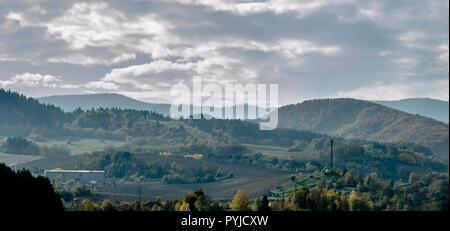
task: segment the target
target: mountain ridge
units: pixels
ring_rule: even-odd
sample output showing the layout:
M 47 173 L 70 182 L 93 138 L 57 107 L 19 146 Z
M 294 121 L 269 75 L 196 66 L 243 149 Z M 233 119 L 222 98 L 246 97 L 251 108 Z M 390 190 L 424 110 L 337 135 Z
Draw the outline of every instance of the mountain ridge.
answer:
M 165 104 L 149 103 L 140 101 L 120 94 L 114 93 L 101 93 L 99 94 L 92 94 L 70 95 L 57 95 L 37 98 L 38 101 L 42 103 L 54 105 L 60 107 L 63 111 L 68 112 L 76 110 L 77 108 L 81 108 L 83 110 L 89 110 L 93 108 L 109 108 L 132 109 L 139 110 L 156 111 L 166 116 L 169 115 L 170 104 Z
M 310 100 L 297 104 L 284 106 L 279 109 L 279 127 L 288 128 L 322 133 L 352 139 L 362 139 L 375 141 L 392 143 L 405 142 L 414 143 L 427 146 L 431 148 L 433 152 L 442 158 L 448 160 L 448 154 L 449 128 L 448 124 L 426 117 L 412 114 L 367 101 L 359 100 L 348 98 L 341 98 L 337 99 L 322 99 Z
M 39 102 L 52 105 L 59 107 L 66 112 L 72 112 L 79 108 L 86 110 L 104 108 L 132 109 L 137 110 L 145 110 L 153 112 L 156 112 L 165 116 L 170 116 L 170 104 L 162 103 L 150 103 L 141 101 L 116 93 L 102 93 L 98 94 L 67 95 L 58 95 L 36 98 Z M 256 119 L 258 116 L 258 111 L 256 117 L 252 116 L 248 117 L 248 113 L 244 112 L 244 117 L 233 115 L 232 119 Z M 225 119 L 225 112 L 223 107 L 222 110 L 222 115 Z M 244 110 L 248 110 L 249 105 L 244 105 Z M 193 107 L 191 104 L 191 112 L 193 111 Z M 257 111 L 257 106 L 249 106 L 254 107 Z M 195 106 L 198 111 L 199 107 Z M 262 113 L 268 113 L 267 111 Z
M 395 109 L 413 114 L 416 114 L 424 116 L 440 121 L 444 122 L 448 124 L 449 122 L 449 102 L 447 101 L 440 100 L 428 98 L 409 98 L 405 99 L 388 101 L 374 100 L 372 102 Z

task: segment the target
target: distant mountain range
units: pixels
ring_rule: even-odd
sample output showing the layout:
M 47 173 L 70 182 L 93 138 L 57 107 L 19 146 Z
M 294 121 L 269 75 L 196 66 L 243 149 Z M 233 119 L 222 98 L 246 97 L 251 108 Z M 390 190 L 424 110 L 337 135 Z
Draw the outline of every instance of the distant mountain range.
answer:
M 311 100 L 296 104 L 284 106 L 279 109 L 279 127 L 305 130 L 353 139 L 361 139 L 381 142 L 400 143 L 414 143 L 431 148 L 433 152 L 442 158 L 448 160 L 449 156 L 449 125 L 439 121 L 419 115 L 411 114 L 375 103 L 361 100 L 344 98 L 342 99 L 327 99 Z
M 70 112 L 80 108 L 84 110 L 103 108 L 108 108 L 129 109 L 150 111 L 159 113 L 165 116 L 169 116 L 171 104 L 159 104 L 142 102 L 119 94 L 111 93 L 107 93 L 105 94 L 96 94 L 74 95 L 59 95 L 37 98 L 38 101 L 44 104 L 50 104 L 59 107 L 66 112 Z M 248 105 L 244 105 L 245 111 L 244 116 L 236 116 L 235 114 L 227 119 L 255 119 L 259 117 L 259 115 L 253 116 L 248 116 L 247 109 L 248 111 Z M 249 106 L 256 111 L 258 108 L 254 106 Z M 224 109 L 222 109 L 222 116 L 225 117 Z M 193 108 L 191 104 L 191 112 Z M 200 109 L 197 106 L 196 109 Z M 267 114 L 265 113 L 261 115 Z
M 449 102 L 445 101 L 427 98 L 412 98 L 410 99 L 406 99 L 395 101 L 371 101 L 388 107 L 389 107 L 406 112 L 413 114 L 417 114 L 438 120 L 449 124 Z

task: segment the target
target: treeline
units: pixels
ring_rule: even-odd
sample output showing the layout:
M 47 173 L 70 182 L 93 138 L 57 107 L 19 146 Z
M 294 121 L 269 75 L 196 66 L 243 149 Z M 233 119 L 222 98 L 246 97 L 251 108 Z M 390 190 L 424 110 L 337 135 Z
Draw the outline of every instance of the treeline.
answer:
M 212 134 L 219 140 L 228 143 L 245 143 L 280 146 L 288 147 L 293 145 L 296 140 L 302 140 L 309 142 L 315 138 L 324 137 L 328 137 L 328 136 L 312 132 L 289 129 L 282 129 L 278 128 L 274 130 L 259 130 L 259 124 L 247 121 L 237 120 L 207 119 L 194 119 L 184 120 L 187 124 L 202 131 Z
M 12 125 L 16 126 L 20 126 L 25 129 L 29 129 L 34 126 L 39 127 L 54 128 L 66 121 L 65 113 L 59 108 L 54 106 L 41 104 L 34 98 L 28 98 L 25 96 L 9 90 L 0 89 L 0 128 L 9 127 Z
M 334 160 L 335 166 L 344 169 L 356 171 L 364 175 L 375 171 L 381 178 L 388 179 L 392 178 L 396 179 L 401 178 L 407 178 L 411 172 L 418 171 L 422 173 L 430 172 L 434 171 L 439 172 L 448 172 L 448 163 L 434 156 L 427 155 L 416 151 L 417 149 L 403 146 L 375 143 L 368 143 L 361 145 L 356 145 L 351 143 L 339 142 L 334 142 Z M 330 159 L 330 139 L 315 139 L 309 145 L 310 149 L 315 150 L 315 155 L 311 159 L 316 163 L 323 166 L 328 166 Z
M 42 155 L 47 157 L 60 156 L 68 156 L 72 152 L 68 148 L 63 145 L 54 145 L 50 146 L 44 145 L 40 146 L 32 141 L 30 141 L 22 137 L 9 137 L 2 141 L 0 139 L 0 151 L 11 154 L 32 155 Z
M 82 155 L 76 162 L 74 167 L 77 169 L 98 170 L 100 169 L 105 170 L 106 177 L 120 179 L 126 181 L 139 182 L 143 182 L 150 179 L 160 179 L 167 183 L 176 183 L 180 184 L 191 183 L 203 183 L 217 181 L 233 177 L 233 173 L 224 171 L 215 166 L 201 165 L 193 167 L 187 167 L 172 161 L 172 164 L 164 163 L 154 163 L 137 158 L 136 155 L 129 152 L 111 150 L 100 151 Z
M 114 108 L 110 109 L 101 108 L 84 111 L 80 109 L 70 112 L 65 113 L 58 107 L 52 105 L 42 104 L 37 100 L 9 90 L 0 89 L 0 127 L 1 135 L 8 136 L 55 136 L 59 135 L 72 136 L 83 136 L 88 134 L 97 135 L 97 138 L 107 138 L 112 137 L 125 139 L 126 135 L 137 136 L 139 131 L 132 130 L 139 127 L 141 122 L 150 120 L 157 121 L 168 121 L 169 118 L 154 112 L 142 111 L 128 109 L 124 110 Z M 91 132 L 93 131 L 83 132 L 84 128 L 98 129 L 110 132 Z M 149 133 L 143 133 L 140 135 L 149 135 Z M 118 131 L 122 129 L 131 131 Z
M 86 197 L 82 200 L 74 200 L 70 203 L 69 210 L 94 211 L 431 211 L 448 211 L 449 201 L 448 174 L 431 173 L 422 175 L 413 173 L 410 177 L 408 186 L 403 186 L 398 182 L 385 182 L 378 178 L 376 174 L 372 173 L 361 178 L 347 171 L 344 175 L 335 174 L 332 182 L 325 180 L 321 181 L 317 186 L 310 188 L 305 186 L 288 194 L 284 197 L 269 197 L 265 194 L 261 197 L 250 199 L 246 191 L 242 189 L 238 189 L 232 200 L 226 200 L 216 201 L 212 200 L 201 190 L 185 194 L 183 199 L 173 199 L 163 200 L 159 197 L 149 200 L 129 202 L 113 202 L 109 200 L 95 201 Z M 336 182 L 342 183 L 348 187 L 354 188 L 349 192 L 334 187 Z
M 212 200 L 201 190 L 185 194 L 183 199 L 171 199 L 163 200 L 160 196 L 150 200 L 128 202 L 126 201 L 120 201 L 112 202 L 108 199 L 101 201 L 95 199 L 86 197 L 81 200 L 73 200 L 69 202 L 68 210 L 75 211 L 158 211 L 228 211 L 249 211 L 253 210 L 258 211 L 270 211 L 268 196 L 256 199 L 253 205 L 245 190 L 239 189 L 232 201 L 216 201 Z
M 394 145 L 372 143 L 361 145 L 349 144 L 335 141 L 334 150 L 334 166 L 343 169 L 352 170 L 361 175 L 376 172 L 383 179 L 391 179 L 407 178 L 411 172 L 415 171 L 428 172 L 446 172 L 448 169 L 448 164 L 440 159 L 417 152 L 412 149 L 404 147 L 397 147 Z M 302 140 L 303 143 L 301 149 L 304 152 L 296 158 L 281 158 L 256 152 L 251 150 L 245 146 L 238 144 L 228 144 L 206 140 L 199 140 L 195 143 L 185 145 L 180 148 L 180 152 L 190 154 L 201 153 L 208 159 L 236 164 L 266 167 L 298 172 L 310 172 L 319 171 L 330 165 L 330 139 L 326 138 L 315 138 L 308 142 Z
M 350 171 L 342 175 L 335 176 L 334 181 L 320 181 L 317 186 L 312 189 L 304 187 L 294 193 L 290 193 L 286 200 L 281 203 L 281 207 L 286 210 L 302 210 L 325 211 L 431 211 L 448 211 L 449 201 L 449 182 L 448 173 L 433 173 L 421 174 L 411 173 L 407 187 L 400 182 L 386 182 L 377 177 L 376 173 L 369 174 L 362 178 L 355 175 Z M 346 187 L 350 187 L 354 189 L 349 193 L 342 190 Z

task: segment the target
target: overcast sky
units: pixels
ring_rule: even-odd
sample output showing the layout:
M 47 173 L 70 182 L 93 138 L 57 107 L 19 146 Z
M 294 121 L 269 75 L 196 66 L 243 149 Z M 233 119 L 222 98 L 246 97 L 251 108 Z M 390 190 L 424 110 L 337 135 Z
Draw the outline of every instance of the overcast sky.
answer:
M 179 82 L 190 83 L 193 76 L 201 76 L 206 81 L 221 83 L 279 83 L 280 104 L 296 103 L 310 98 L 349 97 L 373 100 L 377 99 L 392 100 L 415 97 L 426 97 L 449 100 L 449 0 L 394 0 L 385 1 L 321 0 L 313 1 L 297 0 L 240 1 L 226 0 L 178 0 L 92 1 L 0 0 L 0 88 L 12 89 L 28 96 L 36 97 L 60 94 L 75 94 L 115 92 L 148 102 L 170 102 L 169 88 Z

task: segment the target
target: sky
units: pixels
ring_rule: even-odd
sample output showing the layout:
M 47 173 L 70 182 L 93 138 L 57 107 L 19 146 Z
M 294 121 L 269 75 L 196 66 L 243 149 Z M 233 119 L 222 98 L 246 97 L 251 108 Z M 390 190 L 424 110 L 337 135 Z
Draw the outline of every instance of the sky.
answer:
M 256 1 L 230 0 L 168 0 L 94 1 L 0 0 L 0 88 L 10 89 L 32 97 L 69 94 L 118 93 L 146 102 L 170 103 L 173 99 L 170 95 L 170 88 L 177 83 L 189 84 L 196 75 L 206 83 L 278 84 L 279 104 L 283 105 L 300 102 L 307 99 L 348 97 L 369 100 L 393 100 L 422 97 L 449 101 L 449 0 L 359 0 L 278 0 Z

